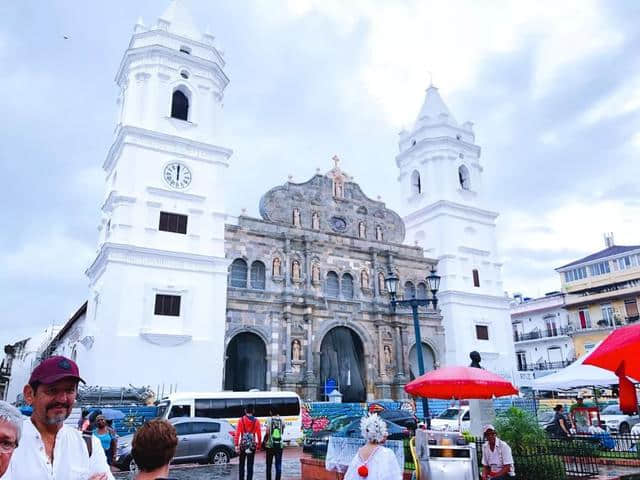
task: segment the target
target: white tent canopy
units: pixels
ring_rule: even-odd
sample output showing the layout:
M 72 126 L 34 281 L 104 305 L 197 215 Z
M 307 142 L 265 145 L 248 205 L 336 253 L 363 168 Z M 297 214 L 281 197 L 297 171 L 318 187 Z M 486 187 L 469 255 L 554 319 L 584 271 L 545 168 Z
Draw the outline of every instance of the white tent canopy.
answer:
M 588 355 L 584 355 L 563 369 L 553 374 L 536 379 L 531 382 L 531 388 L 535 390 L 567 390 L 582 387 L 591 387 L 589 386 L 604 387 L 619 383 L 619 379 L 613 372 L 597 367 L 589 365 L 584 365 L 583 362 Z

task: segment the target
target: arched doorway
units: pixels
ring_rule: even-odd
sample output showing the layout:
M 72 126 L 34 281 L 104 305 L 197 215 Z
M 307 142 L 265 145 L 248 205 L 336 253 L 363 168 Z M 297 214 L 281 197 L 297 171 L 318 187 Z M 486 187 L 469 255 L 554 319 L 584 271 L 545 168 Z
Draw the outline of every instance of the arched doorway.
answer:
M 435 354 L 432 348 L 427 344 L 423 342 L 422 345 L 423 358 L 425 370 L 425 373 L 435 369 Z M 410 379 L 412 380 L 419 376 L 418 371 L 419 371 L 417 358 L 416 347 L 415 344 L 410 350 L 409 354 L 410 374 Z
M 225 390 L 240 391 L 246 391 L 252 389 L 266 390 L 266 373 L 267 369 L 266 352 L 266 347 L 264 341 L 256 334 L 247 332 L 243 332 L 233 337 L 227 347 L 225 370 Z
M 342 402 L 366 402 L 366 377 L 364 365 L 364 351 L 362 342 L 357 334 L 349 328 L 340 326 L 332 329 L 323 338 L 321 346 L 320 379 L 322 386 L 329 379 L 335 380 L 338 390 L 343 394 Z

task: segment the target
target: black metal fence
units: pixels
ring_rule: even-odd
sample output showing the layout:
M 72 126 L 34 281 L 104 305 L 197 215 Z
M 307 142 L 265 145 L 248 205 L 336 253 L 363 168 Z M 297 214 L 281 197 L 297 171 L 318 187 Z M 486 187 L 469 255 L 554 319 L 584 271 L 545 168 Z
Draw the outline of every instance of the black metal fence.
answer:
M 543 443 L 512 450 L 517 480 L 563 480 L 573 478 L 588 478 L 599 474 L 599 463 L 593 444 L 579 440 L 561 440 L 551 439 Z M 476 439 L 476 443 L 479 464 L 481 465 L 482 449 L 482 443 L 481 439 Z
M 640 435 L 634 434 L 625 434 L 604 432 L 592 435 L 579 435 L 572 437 L 572 442 L 581 442 L 589 447 L 585 447 L 591 449 L 594 456 L 602 458 L 619 459 L 640 460 Z

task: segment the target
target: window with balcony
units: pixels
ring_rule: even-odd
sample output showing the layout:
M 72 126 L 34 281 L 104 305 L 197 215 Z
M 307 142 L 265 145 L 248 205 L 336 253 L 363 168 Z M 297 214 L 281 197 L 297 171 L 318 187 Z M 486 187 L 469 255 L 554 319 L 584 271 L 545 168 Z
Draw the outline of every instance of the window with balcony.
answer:
M 526 352 L 520 351 L 522 352 L 516 352 L 518 368 L 519 371 L 526 371 L 527 369 Z
M 627 322 L 633 322 L 638 321 L 639 317 L 638 305 L 636 299 L 630 299 L 624 301 L 626 318 Z
M 610 267 L 608 261 L 604 261 L 606 262 L 600 262 L 596 264 L 590 266 L 590 274 L 593 276 L 604 275 L 602 274 L 610 273 Z
M 613 326 L 614 322 L 614 313 L 612 305 L 609 303 L 605 303 L 601 305 L 602 320 L 598 321 L 598 326 L 603 327 L 609 326 Z
M 591 323 L 590 314 L 588 309 L 581 309 L 578 313 L 579 321 L 580 325 L 578 326 L 582 329 L 587 329 L 592 327 Z

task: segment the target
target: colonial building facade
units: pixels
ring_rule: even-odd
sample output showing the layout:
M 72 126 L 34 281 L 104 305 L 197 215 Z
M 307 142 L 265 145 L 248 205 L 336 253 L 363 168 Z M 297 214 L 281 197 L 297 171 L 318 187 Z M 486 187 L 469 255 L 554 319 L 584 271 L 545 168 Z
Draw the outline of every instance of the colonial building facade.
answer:
M 427 297 L 425 277 L 436 263 L 424 257 L 422 248 L 403 245 L 405 227 L 400 217 L 381 202 L 370 199 L 339 169 L 336 158 L 336 167 L 325 175 L 317 174 L 303 184 L 288 182 L 267 192 L 260 201 L 260 219 L 241 216 L 237 225 L 227 225 L 225 235 L 226 255 L 230 264 L 227 298 L 225 389 L 244 390 L 252 388 L 296 390 L 307 399 L 325 399 L 325 385 L 333 383 L 343 395 L 343 401 L 363 401 L 375 398 L 403 398 L 403 385 L 416 373 L 415 337 L 409 313 L 391 314 L 384 279 L 392 269 L 403 281 L 405 296 Z M 439 314 L 431 309 L 420 315 L 422 343 L 427 366 L 431 370 L 443 360 L 445 348 L 444 333 Z

